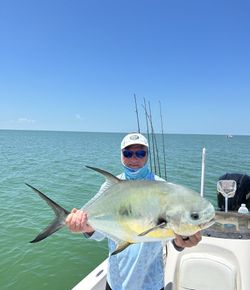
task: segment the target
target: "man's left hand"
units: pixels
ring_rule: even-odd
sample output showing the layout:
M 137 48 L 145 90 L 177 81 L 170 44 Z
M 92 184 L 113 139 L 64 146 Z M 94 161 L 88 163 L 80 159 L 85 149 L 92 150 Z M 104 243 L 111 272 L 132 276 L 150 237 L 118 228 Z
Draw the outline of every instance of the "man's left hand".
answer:
M 201 241 L 202 237 L 200 232 L 197 232 L 197 233 L 193 235 L 188 237 L 189 238 L 185 238 L 179 235 L 175 234 L 175 238 L 174 241 L 176 246 L 182 248 L 191 247 L 195 246 Z

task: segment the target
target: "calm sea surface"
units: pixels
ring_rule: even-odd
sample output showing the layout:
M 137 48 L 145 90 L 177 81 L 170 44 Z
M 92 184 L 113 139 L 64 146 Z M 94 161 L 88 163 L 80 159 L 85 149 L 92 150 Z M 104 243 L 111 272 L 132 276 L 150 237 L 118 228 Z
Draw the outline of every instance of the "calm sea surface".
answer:
M 45 202 L 23 183 L 27 182 L 38 188 L 67 209 L 78 208 L 88 201 L 98 190 L 103 181 L 103 177 L 84 167 L 88 165 L 102 168 L 116 175 L 122 171 L 119 148 L 121 139 L 125 134 L 113 133 L 86 133 L 0 130 L 0 249 L 1 253 L 0 262 L 0 289 L 16 289 L 20 290 L 35 289 L 44 289 L 59 290 L 70 289 L 100 263 L 107 255 L 106 242 L 87 241 L 81 234 L 73 234 L 64 229 L 40 243 L 34 244 L 28 243 L 52 220 L 53 214 Z M 186 185 L 199 192 L 200 188 L 201 154 L 202 148 L 206 147 L 206 161 L 205 194 L 216 207 L 216 183 L 219 177 L 227 172 L 234 172 L 250 174 L 250 136 L 234 136 L 228 139 L 224 136 L 202 135 L 165 135 L 167 170 L 167 177 L 169 181 Z M 160 142 L 162 137 L 158 136 L 160 161 L 163 165 L 162 149 Z

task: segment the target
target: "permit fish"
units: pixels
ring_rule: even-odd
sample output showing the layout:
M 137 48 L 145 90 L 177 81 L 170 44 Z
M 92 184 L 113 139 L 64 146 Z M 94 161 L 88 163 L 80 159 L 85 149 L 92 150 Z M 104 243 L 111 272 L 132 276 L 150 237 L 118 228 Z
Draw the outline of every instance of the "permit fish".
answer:
M 117 248 L 113 254 L 117 254 L 131 244 L 136 243 L 158 241 L 166 241 L 173 238 L 175 233 L 187 237 L 211 226 L 214 222 L 215 211 L 213 205 L 206 199 L 201 197 L 198 193 L 190 189 L 180 185 L 164 181 L 132 180 L 134 181 L 122 180 L 108 172 L 98 168 L 87 166 L 86 167 L 96 171 L 105 176 L 106 180 L 105 190 L 95 195 L 82 209 L 88 213 L 88 224 L 96 230 L 113 240 L 118 244 Z M 39 242 L 52 234 L 64 226 L 66 217 L 70 212 L 63 208 L 40 191 L 29 184 L 25 184 L 36 192 L 39 196 L 45 200 L 55 213 L 56 217 L 31 243 Z

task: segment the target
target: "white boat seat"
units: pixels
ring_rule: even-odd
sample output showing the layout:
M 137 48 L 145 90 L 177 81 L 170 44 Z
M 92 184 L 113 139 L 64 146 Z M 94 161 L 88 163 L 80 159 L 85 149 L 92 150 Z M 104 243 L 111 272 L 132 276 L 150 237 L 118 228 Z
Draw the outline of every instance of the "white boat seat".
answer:
M 191 253 L 185 255 L 181 258 L 179 266 L 178 289 L 183 290 L 237 290 L 237 270 L 235 266 L 227 260 L 217 256 L 209 254 L 199 253 Z

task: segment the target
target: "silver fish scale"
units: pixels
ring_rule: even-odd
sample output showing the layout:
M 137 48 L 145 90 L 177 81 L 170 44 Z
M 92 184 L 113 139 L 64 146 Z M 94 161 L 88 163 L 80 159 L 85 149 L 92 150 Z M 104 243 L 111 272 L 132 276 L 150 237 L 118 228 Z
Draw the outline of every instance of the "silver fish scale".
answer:
M 213 214 L 210 209 L 211 205 L 208 201 L 204 202 L 204 200 L 195 192 L 182 186 L 171 183 L 159 181 L 122 181 L 111 186 L 106 190 L 87 208 L 89 223 L 94 228 L 109 236 L 116 237 L 122 240 L 150 241 L 153 239 L 146 236 L 138 237 L 139 232 L 135 229 L 147 230 L 155 226 L 160 222 L 164 220 L 168 222 L 167 227 L 173 227 L 178 228 L 178 224 L 182 224 L 184 219 L 184 223 L 191 223 L 187 219 L 193 211 L 201 213 L 204 219 L 194 221 L 194 225 L 205 223 L 212 218 Z

